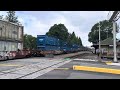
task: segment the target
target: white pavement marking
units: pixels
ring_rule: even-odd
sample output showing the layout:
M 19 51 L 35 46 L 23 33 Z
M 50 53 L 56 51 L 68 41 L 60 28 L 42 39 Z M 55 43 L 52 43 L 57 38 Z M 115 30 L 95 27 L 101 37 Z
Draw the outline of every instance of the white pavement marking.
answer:
M 70 62 L 71 60 L 67 61 L 66 61 L 58 64 L 50 67 L 50 68 L 45 69 L 32 74 L 21 78 L 19 79 L 33 79 L 38 77 L 50 71 L 54 70 L 54 68 L 57 68 L 65 64 Z
M 105 63 L 108 65 L 113 65 L 120 66 L 120 63 Z
M 0 64 L 0 66 L 12 66 L 10 67 L 17 66 L 22 66 L 24 65 L 12 64 Z
M 15 74 L 7 73 L 9 74 L 4 74 L 0 75 L 0 79 L 13 79 L 17 78 L 21 76 L 20 74 Z
M 84 61 L 97 61 L 99 60 L 87 59 L 79 59 L 77 58 L 72 60 Z

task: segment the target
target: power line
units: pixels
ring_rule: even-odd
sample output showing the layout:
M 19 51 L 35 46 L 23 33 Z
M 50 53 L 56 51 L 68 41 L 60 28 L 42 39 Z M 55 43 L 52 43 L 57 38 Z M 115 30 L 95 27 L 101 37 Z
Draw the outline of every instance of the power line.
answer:
M 120 11 L 117 15 L 119 14 L 118 18 L 116 17 L 117 18 L 116 21 L 120 18 L 120 13 L 119 15 Z

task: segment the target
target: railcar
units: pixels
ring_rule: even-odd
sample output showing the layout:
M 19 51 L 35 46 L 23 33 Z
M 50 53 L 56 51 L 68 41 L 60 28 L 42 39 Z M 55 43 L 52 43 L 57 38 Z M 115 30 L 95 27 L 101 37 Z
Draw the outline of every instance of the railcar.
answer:
M 79 47 L 80 49 L 79 45 L 75 44 L 73 44 L 71 45 L 66 42 L 63 41 L 57 38 L 48 36 L 46 35 L 37 35 L 37 51 L 38 49 L 37 54 L 40 55 L 44 55 L 44 56 L 48 54 L 58 54 L 67 53 L 76 52 L 80 50 Z

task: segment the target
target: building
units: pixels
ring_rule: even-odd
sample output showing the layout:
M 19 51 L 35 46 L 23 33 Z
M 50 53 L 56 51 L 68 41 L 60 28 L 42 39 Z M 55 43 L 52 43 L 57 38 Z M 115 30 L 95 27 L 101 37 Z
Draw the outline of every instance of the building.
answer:
M 20 25 L 6 21 L 2 20 L 0 20 L 0 52 L 7 51 L 17 51 L 19 48 L 20 50 L 23 49 L 23 27 L 24 26 Z
M 113 49 L 114 51 L 113 46 L 113 38 L 109 37 L 111 38 L 104 39 L 106 40 L 101 41 L 101 49 L 102 57 L 113 57 L 114 54 Z M 116 45 L 117 45 L 116 47 L 117 51 L 116 49 L 117 53 L 117 56 L 119 59 L 120 55 L 120 40 L 117 40 Z M 91 46 L 95 48 L 96 49 L 94 50 L 99 49 L 99 43 L 95 44 L 94 44 Z

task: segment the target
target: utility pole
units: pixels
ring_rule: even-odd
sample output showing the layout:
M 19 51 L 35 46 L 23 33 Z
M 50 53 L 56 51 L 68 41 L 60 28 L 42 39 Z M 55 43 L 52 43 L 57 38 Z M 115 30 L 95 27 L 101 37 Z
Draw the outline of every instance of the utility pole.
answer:
M 114 50 L 113 48 L 114 52 L 114 62 L 117 62 L 116 47 L 116 22 L 119 18 L 117 20 L 117 17 L 120 12 L 120 11 L 114 11 L 112 15 L 109 20 L 109 21 L 113 23 L 113 42 Z
M 117 62 L 117 58 L 116 51 L 116 24 L 114 20 L 113 23 L 113 42 L 114 46 L 113 44 L 114 48 L 114 62 Z
M 107 39 L 108 37 L 108 28 L 107 30 Z
M 100 30 L 100 23 L 99 21 L 99 61 L 101 61 L 101 45 L 100 44 L 101 44 L 100 40 L 101 42 Z

